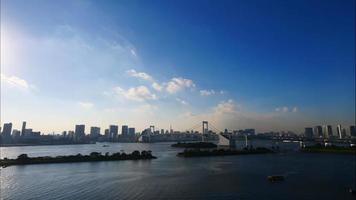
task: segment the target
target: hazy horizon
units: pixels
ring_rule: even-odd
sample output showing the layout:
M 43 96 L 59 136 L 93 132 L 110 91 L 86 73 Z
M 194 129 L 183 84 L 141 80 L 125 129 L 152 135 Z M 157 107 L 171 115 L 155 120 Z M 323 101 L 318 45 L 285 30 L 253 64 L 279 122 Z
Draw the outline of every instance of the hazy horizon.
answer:
M 257 132 L 290 130 L 300 134 L 307 127 L 329 124 L 335 129 L 337 123 L 347 127 L 355 123 L 355 2 L 350 0 L 341 2 L 335 1 L 264 1 L 225 1 L 223 5 L 214 1 L 173 1 L 151 1 L 142 4 L 137 1 L 105 1 L 105 5 L 97 1 L 14 1 L 1 1 L 1 124 L 12 121 L 14 129 L 20 129 L 22 121 L 27 121 L 28 127 L 46 133 L 74 130 L 75 124 L 85 124 L 87 133 L 90 126 L 100 126 L 102 130 L 112 124 L 133 126 L 138 132 L 153 125 L 160 129 L 169 129 L 170 125 L 176 130 L 184 131 L 206 119 L 221 130 L 255 128 Z

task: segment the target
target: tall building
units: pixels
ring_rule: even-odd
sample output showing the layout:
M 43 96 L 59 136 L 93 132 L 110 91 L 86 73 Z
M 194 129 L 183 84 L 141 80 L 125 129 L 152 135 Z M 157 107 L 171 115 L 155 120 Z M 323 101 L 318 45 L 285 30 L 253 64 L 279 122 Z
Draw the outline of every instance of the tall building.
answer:
M 106 138 L 110 138 L 110 136 L 109 129 L 105 129 L 104 132 L 105 139 Z
M 12 123 L 4 123 L 2 134 L 3 137 L 6 138 L 10 138 L 11 136 L 12 127 Z
M 24 136 L 26 131 L 26 121 L 23 121 L 21 132 L 21 136 Z
M 338 125 L 337 126 L 337 137 L 340 139 L 344 138 L 342 136 L 342 128 L 340 124 Z
M 352 125 L 351 127 L 350 125 L 350 134 L 352 137 L 356 137 L 356 126 Z
M 331 125 L 326 125 L 325 128 L 325 134 L 324 132 L 325 136 L 326 137 L 328 138 L 333 136 L 333 132 L 332 127 Z
M 315 126 L 314 128 L 314 132 L 315 136 L 321 138 L 319 137 L 323 137 L 323 133 L 322 126 Z
M 117 138 L 118 134 L 118 126 L 116 125 L 110 125 L 109 128 L 109 137 L 112 138 Z
M 91 127 L 90 132 L 90 137 L 95 138 L 100 136 L 100 127 Z
M 76 125 L 75 127 L 75 131 L 74 135 L 75 133 L 75 138 L 79 140 L 84 138 L 85 136 L 85 125 L 81 124 L 83 125 Z
M 306 128 L 305 129 L 305 133 L 304 133 L 306 138 L 311 139 L 313 138 L 313 128 L 308 127 Z
M 122 128 L 121 134 L 124 136 L 127 136 L 129 133 L 128 134 L 129 130 L 129 129 L 127 125 L 123 125 Z
M 133 127 L 129 128 L 128 132 L 129 136 L 135 136 L 136 132 L 135 134 L 135 128 L 131 128 Z
M 342 128 L 341 134 L 342 138 L 346 138 L 347 135 L 346 130 L 345 128 Z

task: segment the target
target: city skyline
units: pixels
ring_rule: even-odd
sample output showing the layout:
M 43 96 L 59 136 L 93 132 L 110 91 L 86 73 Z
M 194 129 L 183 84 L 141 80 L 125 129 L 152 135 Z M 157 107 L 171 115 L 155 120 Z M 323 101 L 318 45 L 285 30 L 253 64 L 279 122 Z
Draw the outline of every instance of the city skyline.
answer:
M 120 125 L 127 124 L 141 131 L 153 124 L 162 129 L 168 129 L 172 125 L 174 129 L 183 131 L 202 120 L 212 121 L 220 129 L 238 129 L 255 128 L 258 132 L 289 130 L 301 133 L 305 127 L 332 124 L 334 129 L 340 123 L 344 128 L 354 124 L 355 105 L 354 16 L 354 1 L 337 2 L 309 1 L 270 4 L 261 1 L 258 8 L 253 3 L 228 1 L 224 6 L 211 2 L 197 1 L 187 4 L 175 2 L 174 7 L 167 2 L 154 1 L 150 4 L 140 4 L 136 1 L 124 2 L 109 1 L 105 5 L 93 1 L 27 2 L 15 1 L 1 1 L 1 124 L 9 122 L 20 130 L 22 121 L 27 121 L 36 130 L 46 133 L 73 130 L 75 124 L 84 124 L 95 127 L 107 127 L 113 124 Z

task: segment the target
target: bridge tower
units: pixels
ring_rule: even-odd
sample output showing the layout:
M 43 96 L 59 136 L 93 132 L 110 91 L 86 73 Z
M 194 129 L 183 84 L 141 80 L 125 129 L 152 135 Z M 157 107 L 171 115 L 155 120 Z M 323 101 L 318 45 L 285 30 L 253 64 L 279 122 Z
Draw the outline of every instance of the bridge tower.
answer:
M 202 142 L 204 142 L 205 133 L 206 134 L 208 134 L 208 121 L 202 121 Z
M 155 127 L 156 126 L 152 125 L 150 127 L 150 132 L 153 133 L 155 132 Z

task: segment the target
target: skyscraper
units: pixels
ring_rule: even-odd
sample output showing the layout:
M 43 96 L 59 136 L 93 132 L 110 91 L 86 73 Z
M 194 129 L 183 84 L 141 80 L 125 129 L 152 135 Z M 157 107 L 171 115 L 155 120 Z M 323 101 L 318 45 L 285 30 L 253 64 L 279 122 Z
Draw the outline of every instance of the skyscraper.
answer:
M 337 126 L 337 137 L 340 139 L 344 138 L 342 136 L 342 128 L 340 124 L 338 125 Z
M 332 127 L 331 125 L 327 125 L 326 128 L 326 134 L 325 132 L 326 136 L 327 137 L 332 137 L 333 136 L 333 132 Z
M 12 125 L 12 123 L 4 123 L 3 128 L 2 135 L 4 138 L 8 138 L 11 137 Z
M 91 127 L 90 132 L 90 136 L 91 138 L 95 138 L 100 136 L 100 127 Z
M 112 138 L 117 138 L 118 134 L 118 126 L 116 125 L 110 125 L 109 128 L 109 137 Z
M 307 127 L 305 129 L 305 137 L 309 139 L 312 139 L 313 137 L 313 128 Z
M 351 127 L 350 125 L 350 134 L 352 137 L 356 137 L 356 126 L 352 125 Z
M 315 126 L 314 131 L 315 136 L 321 138 L 319 137 L 323 137 L 323 133 L 322 126 Z
M 127 125 L 123 125 L 122 128 L 122 132 L 120 133 L 124 136 L 127 136 L 129 133 L 129 129 Z
M 81 124 L 83 125 L 76 125 L 75 128 L 75 138 L 78 140 L 80 140 L 84 138 L 85 136 L 85 125 Z
M 23 121 L 21 132 L 21 136 L 24 136 L 26 131 L 26 121 Z
M 128 133 L 129 131 L 129 136 L 135 136 L 135 128 L 129 128 Z

